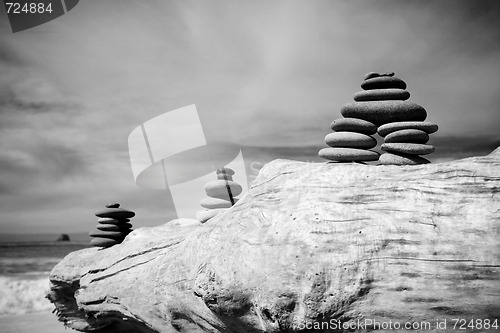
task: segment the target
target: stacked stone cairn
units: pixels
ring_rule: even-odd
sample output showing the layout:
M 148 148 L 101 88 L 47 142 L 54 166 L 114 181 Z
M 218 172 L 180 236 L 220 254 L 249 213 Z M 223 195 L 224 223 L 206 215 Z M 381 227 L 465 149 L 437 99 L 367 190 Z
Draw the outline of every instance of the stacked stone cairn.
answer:
M 105 209 L 94 214 L 99 217 L 98 221 L 97 230 L 90 232 L 89 234 L 92 238 L 91 243 L 93 246 L 107 248 L 122 242 L 129 233 L 133 231 L 132 226 L 130 222 L 130 218 L 134 217 L 135 213 L 126 209 L 120 208 L 120 204 L 116 203 L 107 205 Z
M 205 186 L 205 191 L 208 197 L 201 200 L 200 205 L 205 209 L 197 212 L 196 215 L 200 222 L 204 223 L 217 215 L 233 206 L 238 201 L 235 197 L 242 193 L 242 189 L 241 185 L 233 181 L 233 176 L 235 173 L 231 168 L 221 168 L 216 171 L 217 176 L 217 180 L 208 182 Z
M 427 159 L 420 156 L 432 153 L 436 149 L 431 145 L 427 145 L 429 134 L 437 131 L 438 125 L 428 122 L 424 122 L 427 116 L 427 112 L 421 105 L 407 101 L 411 94 L 406 90 L 407 84 L 392 73 L 381 74 L 372 72 L 366 75 L 361 85 L 362 91 L 355 93 L 353 97 L 355 102 L 344 105 L 341 109 L 341 114 L 344 118 L 335 120 L 331 125 L 332 130 L 337 131 L 326 135 L 325 142 L 332 148 L 325 148 L 319 151 L 319 156 L 334 161 L 345 162 L 378 161 L 383 165 L 413 165 L 429 163 Z M 377 133 L 385 139 L 380 148 L 387 153 L 380 155 L 374 151 L 368 150 L 377 146 L 376 140 L 370 135 Z

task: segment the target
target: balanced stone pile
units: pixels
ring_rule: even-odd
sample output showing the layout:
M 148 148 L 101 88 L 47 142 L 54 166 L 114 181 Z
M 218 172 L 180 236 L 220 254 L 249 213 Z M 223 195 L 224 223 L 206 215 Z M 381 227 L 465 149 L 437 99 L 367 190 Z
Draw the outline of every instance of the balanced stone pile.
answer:
M 427 116 L 427 112 L 422 106 L 408 101 L 410 94 L 406 89 L 406 83 L 391 73 L 381 74 L 372 72 L 367 74 L 361 86 L 363 90 L 353 95 L 355 102 L 344 105 L 341 109 L 341 114 L 344 118 L 338 119 L 333 122 L 331 128 L 337 133 L 330 133 L 325 138 L 325 142 L 332 148 L 325 148 L 319 151 L 319 156 L 335 161 L 372 161 L 379 160 L 380 164 L 411 165 L 429 163 L 428 160 L 419 156 L 434 153 L 434 147 L 426 144 L 429 139 L 429 134 L 437 131 L 438 125 L 424 121 Z M 381 155 L 369 149 L 376 147 L 376 141 L 371 135 L 377 133 L 386 139 L 380 148 L 387 153 Z
M 135 216 L 134 212 L 119 207 L 121 204 L 116 203 L 112 204 L 106 205 L 106 209 L 98 212 L 95 215 L 100 218 L 98 220 L 97 230 L 90 232 L 89 234 L 92 238 L 91 243 L 93 246 L 106 248 L 121 243 L 132 230 L 132 224 L 128 222 L 131 220 L 129 219 Z
M 204 223 L 215 216 L 233 206 L 238 201 L 235 197 L 242 193 L 242 187 L 238 183 L 234 182 L 232 177 L 235 173 L 231 168 L 221 168 L 216 171 L 217 176 L 217 180 L 209 182 L 205 186 L 205 191 L 208 197 L 201 200 L 200 205 L 206 209 L 197 212 L 196 215 L 200 222 Z

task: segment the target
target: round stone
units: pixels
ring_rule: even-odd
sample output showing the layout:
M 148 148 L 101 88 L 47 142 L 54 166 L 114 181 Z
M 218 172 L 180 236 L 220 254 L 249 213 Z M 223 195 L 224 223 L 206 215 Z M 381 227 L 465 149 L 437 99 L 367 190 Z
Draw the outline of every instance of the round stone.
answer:
M 97 247 L 103 247 L 105 248 L 113 246 L 119 244 L 120 242 L 114 239 L 104 238 L 93 238 L 90 243 L 94 246 Z
M 344 162 L 365 161 L 374 161 L 378 160 L 380 154 L 374 151 L 352 148 L 322 148 L 318 153 L 319 156 L 326 159 L 334 161 Z
M 373 123 L 378 126 L 388 123 L 394 122 L 411 121 L 424 121 L 427 115 L 426 111 L 421 105 L 406 101 L 371 101 L 367 102 L 358 102 L 346 104 L 341 108 L 341 113 L 344 117 L 348 117 L 362 119 Z
M 430 161 L 422 157 L 416 155 L 400 154 L 385 153 L 380 156 L 379 160 L 380 164 L 385 165 L 417 165 L 430 163 Z
M 372 90 L 367 90 L 358 92 L 353 95 L 354 100 L 359 102 L 366 101 L 394 100 L 406 100 L 410 97 L 410 93 L 408 91 L 401 89 L 374 89 Z
M 429 141 L 429 135 L 425 131 L 414 129 L 405 129 L 403 130 L 396 131 L 387 135 L 384 140 L 385 143 L 415 143 L 424 144 Z
M 369 135 L 375 134 L 377 131 L 377 126 L 370 122 L 365 120 L 354 118 L 342 118 L 332 121 L 331 126 L 332 130 L 339 132 L 344 132 L 344 131 L 361 133 Z
M 198 220 L 202 223 L 204 223 L 206 222 L 220 213 L 228 209 L 212 209 L 210 210 L 203 210 L 196 212 L 196 216 Z
M 104 210 L 100 211 L 94 214 L 98 217 L 107 218 L 123 219 L 126 218 L 130 218 L 135 216 L 135 213 L 131 211 L 121 208 L 107 208 Z
M 120 204 L 118 203 L 114 203 L 106 205 L 106 208 L 119 208 Z
M 377 141 L 372 137 L 364 134 L 353 132 L 333 132 L 326 135 L 325 140 L 326 144 L 332 147 L 356 148 L 365 149 L 369 149 L 374 147 L 377 145 Z
M 230 190 L 233 197 L 238 196 L 242 191 L 242 186 L 233 181 L 218 180 L 210 182 L 205 185 L 205 189 L 206 193 L 209 197 L 229 200 L 228 186 Z
M 381 150 L 392 152 L 407 154 L 414 155 L 424 155 L 429 154 L 434 152 L 435 150 L 434 146 L 430 145 L 423 144 L 407 143 L 385 143 L 381 145 Z
M 364 80 L 367 80 L 375 77 L 379 77 L 380 75 L 379 73 L 375 72 L 370 72 L 366 74 L 365 73 Z
M 382 89 L 389 89 L 393 88 L 406 89 L 407 85 L 404 81 L 396 77 L 392 76 L 387 76 L 383 76 L 373 77 L 366 80 L 362 82 L 361 87 L 363 90 Z
M 436 132 L 438 129 L 438 125 L 430 122 L 416 121 L 403 121 L 399 122 L 395 122 L 389 123 L 383 125 L 378 128 L 378 134 L 384 137 L 389 134 L 393 132 L 405 129 L 414 129 L 423 131 L 429 134 Z
M 216 170 L 216 173 L 219 174 L 226 174 L 231 176 L 235 174 L 234 170 L 231 169 L 226 167 L 222 167 L 224 168 L 220 168 Z
M 90 231 L 89 236 L 93 237 L 104 238 L 110 238 L 114 239 L 121 238 L 123 237 L 123 233 L 120 231 L 109 231 L 95 230 L 91 232 Z
M 222 180 L 230 180 L 232 181 L 233 179 L 231 175 L 228 175 L 223 173 L 219 173 L 218 175 L 217 173 L 217 179 Z
M 97 227 L 98 230 L 107 231 L 123 231 L 132 228 L 132 224 L 128 223 L 121 223 L 117 225 L 113 224 L 98 224 Z
M 130 221 L 130 219 L 123 219 L 105 218 L 99 218 L 98 221 L 99 224 L 105 224 L 120 225 L 124 224 Z
M 210 198 L 205 198 L 200 201 L 200 205 L 205 208 L 209 209 L 228 208 L 232 207 L 232 205 L 230 201 L 222 199 L 216 198 L 212 198 L 208 197 Z M 238 200 L 237 198 L 233 198 L 235 204 Z

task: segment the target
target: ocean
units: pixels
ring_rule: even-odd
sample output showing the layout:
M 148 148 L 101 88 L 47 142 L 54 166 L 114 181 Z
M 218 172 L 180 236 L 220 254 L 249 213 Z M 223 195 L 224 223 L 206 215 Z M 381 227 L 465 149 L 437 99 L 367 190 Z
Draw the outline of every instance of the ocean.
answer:
M 54 306 L 44 297 L 49 289 L 49 273 L 53 267 L 71 252 L 85 248 L 90 247 L 90 237 L 86 234 L 69 235 L 72 241 L 56 241 L 58 235 L 50 234 L 23 235 L 15 234 L 1 234 L 0 239 L 0 316 L 24 314 L 34 312 L 53 310 Z

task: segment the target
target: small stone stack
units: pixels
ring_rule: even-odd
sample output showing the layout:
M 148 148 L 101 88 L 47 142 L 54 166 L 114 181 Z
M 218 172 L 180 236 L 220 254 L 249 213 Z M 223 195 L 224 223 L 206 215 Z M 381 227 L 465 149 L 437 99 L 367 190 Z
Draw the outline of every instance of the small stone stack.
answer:
M 221 168 L 216 171 L 217 176 L 217 180 L 209 182 L 205 186 L 205 191 L 208 197 L 200 201 L 200 205 L 205 208 L 205 210 L 201 210 L 196 213 L 197 218 L 203 223 L 204 223 L 215 216 L 233 206 L 238 201 L 235 197 L 242 193 L 242 187 L 238 183 L 234 182 L 232 177 L 235 173 L 231 168 Z
M 429 139 L 429 134 L 438 131 L 438 125 L 428 122 L 401 121 L 403 122 L 396 122 L 383 125 L 378 128 L 378 134 L 384 137 L 384 143 L 380 148 L 387 152 L 380 156 L 379 161 L 382 165 L 414 165 L 430 163 L 430 161 L 420 156 L 432 153 L 435 149 L 434 146 L 426 144 Z
M 90 232 L 89 234 L 92 238 L 91 243 L 93 246 L 106 248 L 121 243 L 124 239 L 132 231 L 132 224 L 128 222 L 131 220 L 129 219 L 135 216 L 134 212 L 119 207 L 121 204 L 116 203 L 107 205 L 105 209 L 94 214 L 99 217 L 98 221 L 97 230 Z
M 332 161 L 343 162 L 352 162 L 375 161 L 379 159 L 379 153 L 369 150 L 377 145 L 376 139 L 371 136 L 377 132 L 377 128 L 373 123 L 361 119 L 351 118 L 342 118 L 332 121 L 331 128 L 334 132 L 326 135 L 325 142 L 330 147 L 321 149 L 318 154 L 319 156 Z

